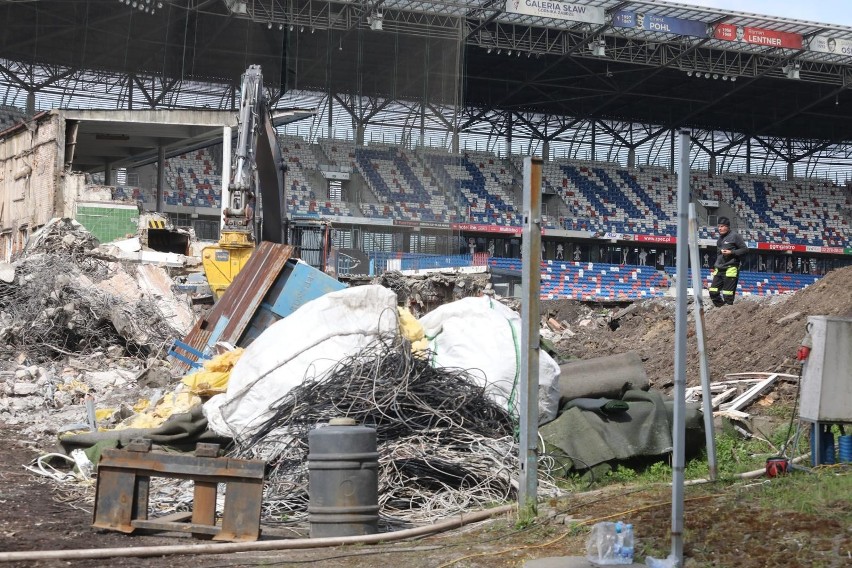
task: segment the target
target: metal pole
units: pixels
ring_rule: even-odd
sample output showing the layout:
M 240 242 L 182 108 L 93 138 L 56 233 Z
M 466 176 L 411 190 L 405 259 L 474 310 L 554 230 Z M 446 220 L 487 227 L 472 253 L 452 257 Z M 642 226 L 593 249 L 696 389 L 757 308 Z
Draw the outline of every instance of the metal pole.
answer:
M 674 380 L 673 445 L 673 458 L 671 554 L 676 560 L 678 567 L 683 566 L 684 480 L 685 454 L 685 385 L 686 363 L 687 307 L 688 229 L 689 183 L 690 172 L 689 167 L 690 131 L 682 129 L 679 133 L 680 146 L 678 180 L 678 216 L 676 254 L 676 286 L 677 294 L 675 328 Z
M 716 480 L 718 471 L 716 457 L 713 412 L 708 359 L 705 351 L 703 288 L 699 256 L 698 227 L 695 203 L 689 203 L 689 224 L 690 256 L 692 279 L 692 285 L 694 293 L 693 304 L 697 346 L 700 364 L 700 375 L 702 390 L 702 404 L 704 419 L 709 472 L 708 476 L 710 480 Z
M 157 196 L 157 207 L 156 211 L 163 214 L 164 210 L 165 196 L 164 197 L 165 189 L 165 147 L 161 144 L 158 148 L 158 156 L 157 161 L 158 165 L 157 174 L 157 188 L 156 192 Z
M 542 159 L 525 157 L 523 173 L 523 204 L 524 218 L 522 238 L 522 288 L 525 292 L 521 308 L 522 328 L 521 333 L 520 438 L 519 442 L 520 464 L 519 510 L 537 514 L 537 468 L 539 360 L 540 293 L 541 225 L 541 203 Z

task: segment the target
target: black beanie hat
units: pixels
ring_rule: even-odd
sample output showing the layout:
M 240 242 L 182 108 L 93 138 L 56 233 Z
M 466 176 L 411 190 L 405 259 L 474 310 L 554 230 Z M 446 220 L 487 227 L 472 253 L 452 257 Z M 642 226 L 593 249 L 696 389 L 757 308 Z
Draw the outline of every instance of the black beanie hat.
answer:
M 721 225 L 730 226 L 730 219 L 726 217 L 719 217 L 718 221 L 718 225 Z

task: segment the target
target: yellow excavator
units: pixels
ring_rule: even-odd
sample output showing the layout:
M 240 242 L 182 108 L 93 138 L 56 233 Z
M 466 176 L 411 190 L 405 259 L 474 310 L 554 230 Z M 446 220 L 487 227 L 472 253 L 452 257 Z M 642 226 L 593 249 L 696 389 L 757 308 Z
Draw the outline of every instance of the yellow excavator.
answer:
M 227 196 L 223 193 L 223 226 L 218 244 L 202 250 L 202 264 L 215 300 L 218 300 L 246 263 L 260 240 L 286 244 L 287 226 L 283 163 L 275 130 L 271 120 L 260 67 L 252 65 L 243 76 L 239 113 L 237 143 L 234 154 L 233 180 Z M 231 172 L 223 172 L 223 179 L 228 176 Z

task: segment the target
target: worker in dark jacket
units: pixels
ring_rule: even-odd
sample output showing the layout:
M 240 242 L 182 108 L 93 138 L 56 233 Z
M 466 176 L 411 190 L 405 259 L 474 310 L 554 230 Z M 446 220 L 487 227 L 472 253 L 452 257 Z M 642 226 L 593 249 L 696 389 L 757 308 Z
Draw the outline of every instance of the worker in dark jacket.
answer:
M 713 278 L 709 290 L 710 297 L 714 305 L 718 307 L 727 304 L 733 304 L 739 277 L 739 273 L 742 257 L 749 252 L 742 236 L 730 229 L 730 220 L 726 217 L 720 217 L 718 225 L 719 235 L 717 242 L 717 255 L 712 273 Z

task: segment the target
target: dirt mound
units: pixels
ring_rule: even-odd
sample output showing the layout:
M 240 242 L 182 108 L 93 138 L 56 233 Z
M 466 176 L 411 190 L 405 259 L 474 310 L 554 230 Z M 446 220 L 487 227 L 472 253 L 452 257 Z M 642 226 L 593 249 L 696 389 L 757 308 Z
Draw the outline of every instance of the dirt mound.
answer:
M 809 315 L 852 316 L 852 267 L 834 270 L 816 283 L 795 293 L 776 296 L 738 298 L 734 305 L 715 308 L 706 301 L 705 326 L 706 351 L 708 355 L 711 381 L 723 380 L 725 374 L 745 372 L 783 372 L 796 374 L 795 351 L 805 333 L 805 326 Z M 652 386 L 665 389 L 673 383 L 675 314 L 676 300 L 672 298 L 659 298 L 636 303 L 626 308 L 608 308 L 585 306 L 576 301 L 542 302 L 542 314 L 567 324 L 569 331 L 555 345 L 562 355 L 586 359 L 632 351 L 640 353 Z M 687 382 L 690 386 L 700 384 L 699 364 L 692 307 L 690 303 L 687 369 Z

